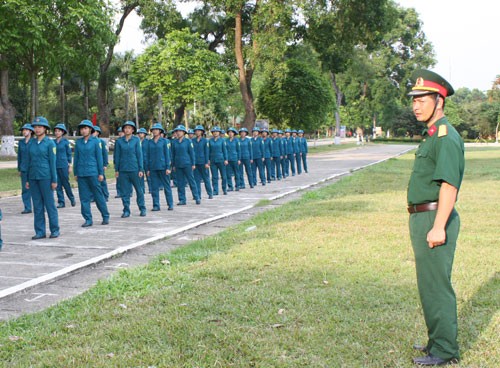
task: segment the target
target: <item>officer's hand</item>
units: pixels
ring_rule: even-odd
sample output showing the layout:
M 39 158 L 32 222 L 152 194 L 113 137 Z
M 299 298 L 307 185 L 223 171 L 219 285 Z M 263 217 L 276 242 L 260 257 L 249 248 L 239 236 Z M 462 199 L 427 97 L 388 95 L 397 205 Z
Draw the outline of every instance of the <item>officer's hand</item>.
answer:
M 207 169 L 211 168 L 210 167 L 210 164 L 206 164 L 205 167 Z
M 194 164 L 192 167 L 193 172 L 195 170 L 196 166 Z
M 228 161 L 226 161 L 228 160 L 224 161 L 224 165 L 228 165 Z
M 427 239 L 428 245 L 431 249 L 437 246 L 439 246 L 443 245 L 446 241 L 446 234 L 445 229 L 441 229 L 433 227 L 429 232 L 427 235 Z
M 250 160 L 250 163 L 253 163 L 253 160 Z
M 99 175 L 98 177 L 98 181 L 101 182 L 104 180 L 104 176 L 103 175 Z
M 29 182 L 26 182 L 25 188 L 27 189 L 31 189 L 30 188 Z
M 52 190 L 56 190 L 57 186 L 57 183 L 51 183 L 51 186 Z
M 167 169 L 166 171 L 166 175 L 170 175 L 171 171 Z
M 145 174 L 141 171 L 139 171 L 138 175 L 141 179 L 144 175 Z
M 119 173 L 117 170 L 115 173 L 115 178 L 118 178 L 119 177 Z
M 239 165 L 241 165 L 241 161 L 239 159 L 237 163 Z

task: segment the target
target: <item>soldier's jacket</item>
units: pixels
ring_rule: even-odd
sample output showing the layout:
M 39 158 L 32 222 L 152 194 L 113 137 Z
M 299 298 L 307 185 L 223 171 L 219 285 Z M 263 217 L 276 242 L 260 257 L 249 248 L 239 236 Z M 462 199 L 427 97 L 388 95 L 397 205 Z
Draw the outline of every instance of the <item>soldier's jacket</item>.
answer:
M 201 136 L 199 140 L 196 136 L 192 141 L 194 148 L 195 157 L 195 161 L 196 165 L 204 165 L 208 164 L 209 158 L 209 144 L 207 139 Z
M 124 135 L 116 141 L 115 146 L 115 153 L 114 157 L 115 161 L 115 170 L 119 172 L 121 171 L 126 172 L 135 172 L 144 171 L 144 163 L 141 144 L 140 139 L 136 136 L 131 136 L 128 142 Z
M 184 137 L 181 142 L 178 138 L 171 141 L 172 155 L 172 167 L 184 168 L 196 165 L 195 164 L 194 147 L 192 142 L 188 137 Z
M 102 144 L 99 138 L 92 136 L 90 136 L 86 142 L 84 138 L 77 139 L 75 146 L 73 170 L 74 175 L 78 177 L 87 177 L 104 175 L 102 148 Z
M 171 144 L 169 140 L 165 138 L 160 137 L 156 143 L 154 139 L 149 140 L 148 147 L 148 155 L 147 153 L 148 160 L 146 164 L 146 171 L 162 170 L 166 170 L 171 168 Z
M 226 141 L 228 157 L 228 161 L 237 161 L 241 160 L 241 153 L 240 140 L 239 140 L 235 137 L 231 140 L 229 137 Z
M 60 141 L 54 140 L 56 147 L 56 168 L 67 169 L 72 162 L 72 151 L 69 142 L 65 137 L 61 137 Z
M 26 143 L 24 138 L 18 142 L 18 147 L 17 164 L 17 168 L 19 172 L 27 172 L 29 167 L 28 166 L 28 157 L 29 153 L 28 149 L 29 141 Z M 29 139 L 32 140 L 33 138 Z
M 211 163 L 220 163 L 228 160 L 226 141 L 224 138 L 219 137 L 217 140 L 213 138 L 209 140 L 209 158 Z
M 445 116 L 433 124 L 433 126 L 424 132 L 424 138 L 415 154 L 415 160 L 407 191 L 407 200 L 409 205 L 421 204 L 426 203 L 438 201 L 441 183 L 445 181 L 459 190 L 463 177 L 465 164 L 464 155 L 464 143 L 460 136 L 453 126 L 451 126 Z
M 245 138 L 240 137 L 239 139 L 240 143 L 240 149 L 241 157 L 242 161 L 244 159 L 253 160 L 253 154 L 252 141 L 249 137 L 245 137 Z
M 28 167 L 27 174 L 28 180 L 41 180 L 50 179 L 52 184 L 57 182 L 56 163 L 56 146 L 53 140 L 46 136 L 40 142 L 35 138 L 30 140 L 28 145 L 27 166 Z
M 260 159 L 264 157 L 264 142 L 261 137 L 252 138 L 254 137 L 251 138 L 252 146 L 253 159 Z
M 272 156 L 272 141 L 270 137 L 266 137 L 266 139 L 262 139 L 262 140 L 264 144 L 264 158 L 271 158 Z

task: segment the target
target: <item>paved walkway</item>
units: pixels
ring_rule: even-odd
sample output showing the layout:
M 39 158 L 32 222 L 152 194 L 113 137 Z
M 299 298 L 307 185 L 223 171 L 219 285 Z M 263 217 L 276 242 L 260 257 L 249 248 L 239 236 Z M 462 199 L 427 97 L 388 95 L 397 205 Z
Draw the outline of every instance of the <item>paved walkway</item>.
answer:
M 87 228 L 81 228 L 82 220 L 79 204 L 75 207 L 68 207 L 59 210 L 59 216 L 61 235 L 58 239 L 47 239 L 32 241 L 30 236 L 34 235 L 32 214 L 21 216 L 22 205 L 20 197 L 12 197 L 0 199 L 0 206 L 3 210 L 2 235 L 4 242 L 4 247 L 0 254 L 0 319 L 10 317 L 9 313 L 2 314 L 2 304 L 22 292 L 40 285 L 44 285 L 63 278 L 79 270 L 85 269 L 134 249 L 148 244 L 149 247 L 159 243 L 167 243 L 157 253 L 164 252 L 173 247 L 168 244 L 171 237 L 197 227 L 247 211 L 253 207 L 261 200 L 274 200 L 365 167 L 399 155 L 415 147 L 406 145 L 368 145 L 355 148 L 308 156 L 309 173 L 295 176 L 263 186 L 259 185 L 253 189 L 248 188 L 237 192 L 231 192 L 226 196 L 220 195 L 209 201 L 203 191 L 202 205 L 198 206 L 189 200 L 187 206 L 176 206 L 174 211 L 166 211 L 166 204 L 162 198 L 162 212 L 148 212 L 147 217 L 139 217 L 139 212 L 132 197 L 132 214 L 130 218 L 124 219 L 120 218 L 122 210 L 121 200 L 115 198 L 113 189 L 108 204 L 111 216 L 109 226 L 100 226 L 101 216 L 93 205 L 94 226 Z M 148 210 L 152 207 L 150 194 L 145 196 Z M 221 231 L 224 227 L 219 227 L 208 232 L 215 233 Z M 174 201 L 178 195 L 174 188 Z M 31 301 L 35 296 L 24 301 Z

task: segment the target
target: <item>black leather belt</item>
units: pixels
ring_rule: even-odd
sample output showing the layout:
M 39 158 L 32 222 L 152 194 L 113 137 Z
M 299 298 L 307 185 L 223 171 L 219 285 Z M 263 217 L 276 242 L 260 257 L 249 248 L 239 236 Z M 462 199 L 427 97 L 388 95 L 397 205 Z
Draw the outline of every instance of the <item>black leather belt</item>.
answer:
M 422 212 L 433 211 L 438 209 L 438 202 L 432 202 L 428 203 L 414 205 L 410 205 L 406 208 L 410 214 Z

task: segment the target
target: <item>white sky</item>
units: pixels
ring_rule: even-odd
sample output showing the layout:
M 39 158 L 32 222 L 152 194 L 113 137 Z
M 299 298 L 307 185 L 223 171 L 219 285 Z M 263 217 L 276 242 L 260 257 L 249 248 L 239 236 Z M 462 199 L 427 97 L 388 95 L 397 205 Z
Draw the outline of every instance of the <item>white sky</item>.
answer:
M 428 40 L 433 44 L 437 59 L 437 63 L 433 70 L 447 79 L 455 89 L 462 87 L 475 88 L 485 91 L 491 88 L 492 82 L 500 72 L 500 30 L 498 17 L 500 16 L 500 1 L 494 0 L 476 0 L 472 2 L 461 0 L 396 0 L 401 6 L 409 8 L 415 8 L 424 24 L 423 28 Z M 140 54 L 145 47 L 143 40 L 143 35 L 139 28 L 140 19 L 135 12 L 127 18 L 121 37 L 121 41 L 114 51 L 122 52 L 126 50 L 134 50 L 135 54 Z

